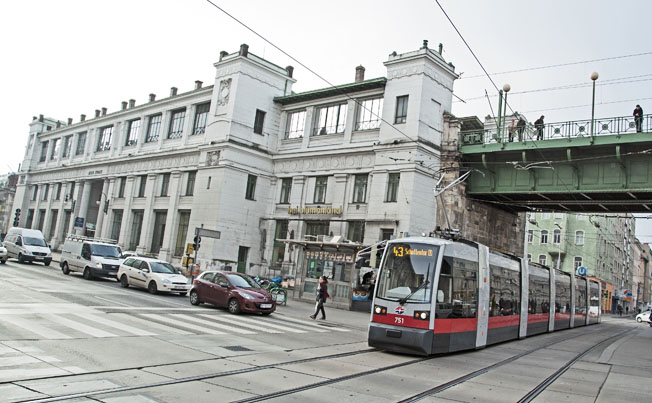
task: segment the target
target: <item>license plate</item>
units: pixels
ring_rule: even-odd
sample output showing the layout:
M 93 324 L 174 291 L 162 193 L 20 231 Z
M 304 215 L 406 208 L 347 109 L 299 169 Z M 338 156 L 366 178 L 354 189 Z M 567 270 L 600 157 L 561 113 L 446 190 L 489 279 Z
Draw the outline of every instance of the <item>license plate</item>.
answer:
M 272 304 L 262 304 L 259 306 L 263 309 L 268 309 L 272 307 Z

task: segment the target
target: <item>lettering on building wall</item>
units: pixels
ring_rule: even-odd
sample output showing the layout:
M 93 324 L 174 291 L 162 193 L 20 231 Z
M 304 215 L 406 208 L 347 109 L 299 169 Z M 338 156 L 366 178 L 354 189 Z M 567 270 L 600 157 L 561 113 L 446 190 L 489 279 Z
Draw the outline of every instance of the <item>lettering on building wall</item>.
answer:
M 298 207 L 288 207 L 288 214 L 292 215 L 307 214 L 313 214 L 334 215 L 342 215 L 342 206 L 338 207 L 304 207 L 306 206 L 301 207 L 297 206 Z

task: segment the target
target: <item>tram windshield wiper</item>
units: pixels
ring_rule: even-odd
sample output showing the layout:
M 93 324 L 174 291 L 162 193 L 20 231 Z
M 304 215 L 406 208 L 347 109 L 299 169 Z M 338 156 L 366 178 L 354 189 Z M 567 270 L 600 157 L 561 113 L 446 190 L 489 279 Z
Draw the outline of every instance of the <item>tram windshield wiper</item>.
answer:
M 429 284 L 429 280 L 427 278 L 418 288 L 403 298 L 399 300 L 399 304 L 402 305 L 404 305 L 409 299 L 411 297 L 420 290 L 424 288 L 425 286 Z

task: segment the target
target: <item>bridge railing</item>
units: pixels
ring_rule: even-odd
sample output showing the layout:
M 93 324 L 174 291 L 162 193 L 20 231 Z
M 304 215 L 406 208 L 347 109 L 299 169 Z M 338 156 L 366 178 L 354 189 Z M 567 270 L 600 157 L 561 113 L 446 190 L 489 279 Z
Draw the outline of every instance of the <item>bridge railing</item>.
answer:
M 524 128 L 509 129 L 511 127 L 503 127 L 499 134 L 498 128 L 473 130 L 461 132 L 462 140 L 462 145 L 471 145 L 510 142 L 518 142 L 583 137 L 591 137 L 591 119 L 583 120 L 549 123 L 545 124 L 542 129 L 529 122 Z M 637 132 L 636 122 L 633 116 L 598 118 L 593 121 L 593 136 L 633 133 Z M 652 132 L 652 115 L 645 115 L 641 123 L 641 132 Z

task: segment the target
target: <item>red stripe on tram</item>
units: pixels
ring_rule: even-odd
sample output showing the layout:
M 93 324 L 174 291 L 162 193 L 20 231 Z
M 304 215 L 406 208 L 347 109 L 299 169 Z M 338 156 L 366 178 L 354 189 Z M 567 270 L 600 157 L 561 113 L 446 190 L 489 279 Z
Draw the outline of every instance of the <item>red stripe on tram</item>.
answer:
M 488 324 L 488 329 L 500 328 L 501 327 L 518 326 L 520 323 L 520 315 L 510 315 L 506 316 L 499 316 L 489 317 Z
M 549 314 L 547 313 L 542 313 L 538 314 L 528 314 L 528 323 L 532 323 L 545 322 L 549 320 Z
M 455 333 L 464 332 L 477 331 L 477 318 L 460 318 L 450 319 L 436 318 L 434 326 L 434 333 L 437 334 Z
M 569 320 L 571 316 L 572 315 L 568 312 L 566 313 L 555 313 L 555 317 L 554 315 L 555 320 Z
M 411 316 L 407 315 L 401 315 L 391 314 L 381 315 L 374 313 L 373 318 L 373 322 L 397 326 L 414 328 L 423 329 L 429 329 L 429 320 L 425 320 L 415 319 Z

